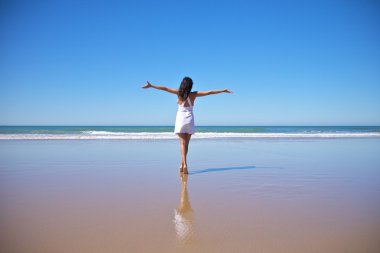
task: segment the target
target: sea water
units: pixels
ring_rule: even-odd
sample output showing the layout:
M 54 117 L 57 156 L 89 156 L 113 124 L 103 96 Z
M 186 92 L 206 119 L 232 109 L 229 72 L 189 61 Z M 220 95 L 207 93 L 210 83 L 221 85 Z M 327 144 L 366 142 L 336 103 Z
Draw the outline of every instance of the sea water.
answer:
M 116 140 L 176 139 L 177 137 L 174 133 L 174 126 L 0 126 L 0 139 L 20 139 L 31 140 L 35 139 L 39 140 L 50 139 L 118 139 Z M 201 139 L 230 138 L 242 138 L 246 139 L 253 138 L 287 139 L 300 138 L 380 138 L 380 126 L 196 126 L 196 132 L 193 138 Z

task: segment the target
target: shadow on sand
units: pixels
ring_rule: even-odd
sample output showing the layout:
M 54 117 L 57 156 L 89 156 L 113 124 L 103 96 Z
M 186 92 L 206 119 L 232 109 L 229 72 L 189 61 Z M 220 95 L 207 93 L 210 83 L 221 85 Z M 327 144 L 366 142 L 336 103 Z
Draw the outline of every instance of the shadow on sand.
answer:
M 228 171 L 235 170 L 250 170 L 258 168 L 255 166 L 239 166 L 237 167 L 231 167 L 215 168 L 211 168 L 199 170 L 191 171 L 190 170 L 189 175 L 201 174 L 205 173 L 216 172 Z

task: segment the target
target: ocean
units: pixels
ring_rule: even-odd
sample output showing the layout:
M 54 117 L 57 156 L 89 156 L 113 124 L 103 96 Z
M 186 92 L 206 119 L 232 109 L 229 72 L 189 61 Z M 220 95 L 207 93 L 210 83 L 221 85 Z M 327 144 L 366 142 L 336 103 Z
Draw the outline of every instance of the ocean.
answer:
M 45 140 L 98 139 L 135 140 L 177 139 L 177 136 L 173 132 L 174 126 L 0 126 L 0 139 L 7 140 Z M 196 126 L 196 132 L 192 138 L 201 139 L 228 139 L 232 138 L 255 139 L 284 139 L 321 138 L 380 138 L 380 126 Z

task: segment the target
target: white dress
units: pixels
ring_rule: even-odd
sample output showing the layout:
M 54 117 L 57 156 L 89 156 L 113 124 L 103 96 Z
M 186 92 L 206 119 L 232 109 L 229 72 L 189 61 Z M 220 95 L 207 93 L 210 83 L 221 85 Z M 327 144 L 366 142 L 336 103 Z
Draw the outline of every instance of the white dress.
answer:
M 176 117 L 175 128 L 175 133 L 183 133 L 194 134 L 194 124 L 193 107 L 189 98 L 188 96 L 187 101 L 190 107 L 186 107 L 184 106 L 186 102 L 186 101 L 181 104 L 178 105 L 178 109 Z

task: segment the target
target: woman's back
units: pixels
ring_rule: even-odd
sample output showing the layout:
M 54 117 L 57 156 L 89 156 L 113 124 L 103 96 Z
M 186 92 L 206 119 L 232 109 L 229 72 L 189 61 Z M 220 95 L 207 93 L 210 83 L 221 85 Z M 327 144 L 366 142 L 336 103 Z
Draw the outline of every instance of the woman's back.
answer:
M 184 100 L 181 100 L 180 96 L 179 98 L 178 96 L 177 104 L 181 106 L 188 107 L 192 107 L 194 106 L 194 102 L 196 98 L 196 92 L 191 92 L 188 97 Z

